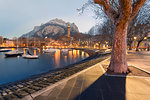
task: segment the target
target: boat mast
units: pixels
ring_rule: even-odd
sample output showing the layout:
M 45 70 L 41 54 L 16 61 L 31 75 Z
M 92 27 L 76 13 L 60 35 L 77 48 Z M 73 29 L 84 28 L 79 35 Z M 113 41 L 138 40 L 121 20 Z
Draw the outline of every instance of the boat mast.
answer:
M 28 43 L 29 35 L 27 35 L 27 49 L 28 47 Z
M 18 36 L 17 38 L 17 51 L 18 49 Z

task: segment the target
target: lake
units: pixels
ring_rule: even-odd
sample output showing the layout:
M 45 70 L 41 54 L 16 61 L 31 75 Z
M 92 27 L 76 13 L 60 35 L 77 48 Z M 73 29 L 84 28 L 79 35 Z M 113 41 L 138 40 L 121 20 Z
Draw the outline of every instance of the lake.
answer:
M 31 76 L 36 75 L 50 71 L 55 69 L 64 67 L 70 64 L 72 64 L 82 60 L 88 57 L 89 55 L 86 53 L 82 51 L 78 50 L 74 50 L 72 49 L 68 51 L 68 52 L 64 54 L 61 50 L 58 49 L 57 48 L 55 53 L 44 53 L 40 50 L 34 50 L 30 49 L 30 51 L 33 55 L 34 54 L 40 55 L 39 59 L 25 59 L 21 57 L 13 57 L 5 58 L 5 52 L 0 52 L 0 85 L 7 83 L 12 82 L 19 80 L 26 79 L 24 78 L 29 78 Z M 25 50 L 23 49 L 19 49 L 23 51 Z

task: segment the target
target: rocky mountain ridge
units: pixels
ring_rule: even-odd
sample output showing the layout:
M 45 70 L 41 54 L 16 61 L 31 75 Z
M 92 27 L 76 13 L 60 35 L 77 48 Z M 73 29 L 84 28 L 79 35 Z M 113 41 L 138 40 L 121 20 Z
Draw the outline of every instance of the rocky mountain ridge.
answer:
M 45 37 L 52 38 L 56 38 L 61 35 L 65 35 L 63 36 L 67 35 L 68 29 L 67 30 L 68 24 L 70 24 L 71 30 L 70 29 L 71 33 L 70 31 L 71 35 L 72 35 L 79 32 L 78 28 L 74 23 L 66 22 L 61 19 L 56 19 L 58 18 L 51 20 L 48 22 L 44 24 L 42 24 L 39 26 L 35 26 L 33 30 L 21 36 L 22 37 L 30 37 L 45 38 Z

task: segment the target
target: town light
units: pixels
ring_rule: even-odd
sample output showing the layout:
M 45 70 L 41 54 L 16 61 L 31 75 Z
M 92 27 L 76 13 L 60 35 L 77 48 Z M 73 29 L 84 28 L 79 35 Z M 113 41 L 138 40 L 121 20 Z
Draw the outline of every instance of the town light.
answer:
M 134 40 L 138 39 L 136 38 L 138 37 L 134 37 Z
M 148 37 L 144 37 L 145 41 L 147 38 Z

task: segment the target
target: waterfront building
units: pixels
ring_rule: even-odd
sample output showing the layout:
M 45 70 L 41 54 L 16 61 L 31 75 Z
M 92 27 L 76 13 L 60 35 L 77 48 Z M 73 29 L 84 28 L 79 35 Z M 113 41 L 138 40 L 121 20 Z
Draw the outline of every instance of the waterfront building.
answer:
M 3 41 L 3 37 L 1 35 L 0 37 L 0 45 L 2 45 Z
M 13 41 L 11 40 L 6 40 L 5 46 L 8 47 L 14 47 L 15 45 Z

